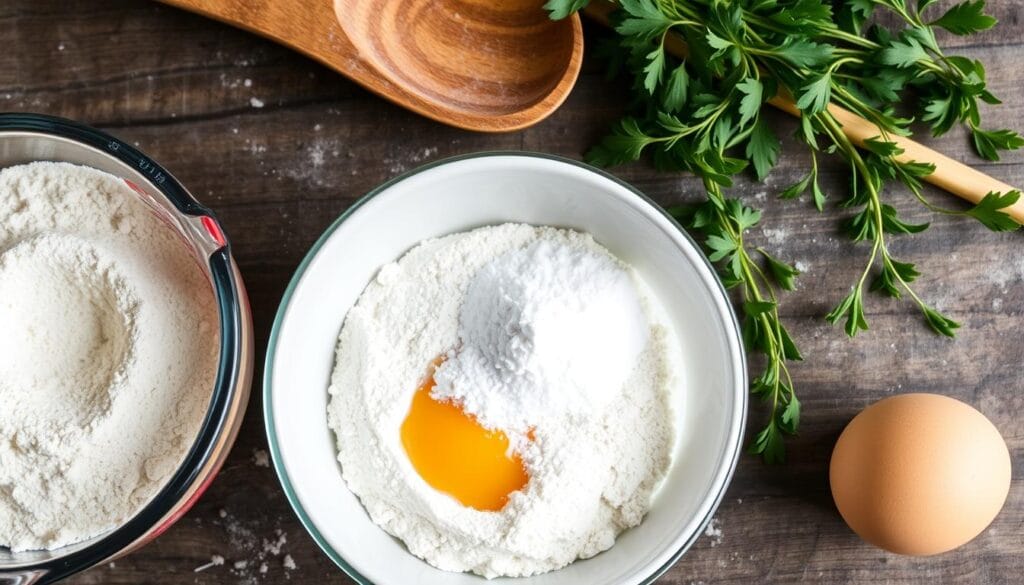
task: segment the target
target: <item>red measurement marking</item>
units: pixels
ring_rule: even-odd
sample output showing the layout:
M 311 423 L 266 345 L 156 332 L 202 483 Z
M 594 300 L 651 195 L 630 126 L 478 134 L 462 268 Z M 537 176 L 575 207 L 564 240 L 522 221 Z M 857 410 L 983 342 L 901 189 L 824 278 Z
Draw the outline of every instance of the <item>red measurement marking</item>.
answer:
M 150 542 L 160 536 L 188 512 L 207 490 L 220 471 L 221 466 L 219 463 L 205 479 L 193 495 L 176 510 L 173 513 L 165 522 L 155 528 L 152 533 L 146 537 L 144 543 Z
M 201 223 L 210 235 L 218 244 L 222 246 L 226 244 L 226 239 L 220 227 L 214 219 L 208 216 L 202 216 L 200 219 Z
M 133 182 L 127 179 L 123 179 L 127 186 L 128 186 L 134 191 L 140 195 L 148 197 L 148 194 L 141 188 Z

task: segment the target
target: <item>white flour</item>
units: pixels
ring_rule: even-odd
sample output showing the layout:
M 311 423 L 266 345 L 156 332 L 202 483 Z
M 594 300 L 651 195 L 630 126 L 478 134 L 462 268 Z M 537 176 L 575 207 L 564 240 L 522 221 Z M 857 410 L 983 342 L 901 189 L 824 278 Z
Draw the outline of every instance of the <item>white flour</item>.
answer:
M 651 496 L 670 464 L 674 429 L 668 394 L 674 390 L 674 341 L 666 328 L 655 322 L 652 302 L 627 269 L 587 235 L 564 230 L 508 224 L 425 241 L 394 263 L 384 266 L 348 313 L 341 333 L 330 388 L 329 423 L 336 435 L 343 477 L 377 524 L 403 541 L 411 552 L 443 570 L 474 572 L 488 577 L 529 575 L 552 570 L 610 548 L 621 531 L 639 523 L 649 508 Z M 514 442 L 531 479 L 523 490 L 511 494 L 507 505 L 498 512 L 477 511 L 430 487 L 414 470 L 400 441 L 400 429 L 415 391 L 437 356 L 449 355 L 437 372 L 438 391 L 466 403 L 463 408 L 514 437 L 528 425 L 534 439 Z
M 0 405 L 0 545 L 17 550 L 54 548 L 95 536 L 121 523 L 148 501 L 170 476 L 196 435 L 212 391 L 218 347 L 214 292 L 177 235 L 158 219 L 120 179 L 93 169 L 60 163 L 35 163 L 0 170 Z

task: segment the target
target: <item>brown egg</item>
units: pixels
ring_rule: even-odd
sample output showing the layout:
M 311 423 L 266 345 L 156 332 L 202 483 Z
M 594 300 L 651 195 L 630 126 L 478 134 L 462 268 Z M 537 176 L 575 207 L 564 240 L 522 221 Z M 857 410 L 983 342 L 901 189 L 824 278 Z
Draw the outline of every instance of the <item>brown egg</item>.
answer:
M 984 530 L 998 514 L 1008 494 L 1011 472 L 1009 450 L 995 426 L 981 413 L 967 404 L 951 398 L 932 394 L 906 394 L 884 399 L 869 406 L 854 418 L 842 433 L 834 449 L 830 466 L 830 480 L 833 497 L 840 513 L 848 525 L 863 539 L 886 550 L 906 555 L 930 555 L 945 552 L 965 544 Z

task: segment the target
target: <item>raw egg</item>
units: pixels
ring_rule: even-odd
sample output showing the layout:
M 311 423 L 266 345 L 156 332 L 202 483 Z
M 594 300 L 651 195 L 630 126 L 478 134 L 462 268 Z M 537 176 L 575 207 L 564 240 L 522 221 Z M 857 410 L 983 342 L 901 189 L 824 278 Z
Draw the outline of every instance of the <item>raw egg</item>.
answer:
M 989 525 L 1003 506 L 1010 486 L 1011 464 L 1007 446 L 994 425 L 979 411 L 958 400 L 934 394 L 905 394 L 882 400 L 866 408 L 851 421 L 841 435 L 834 449 L 830 466 L 831 490 L 838 509 L 846 523 L 864 540 L 895 553 L 911 555 L 930 555 L 949 551 L 970 541 Z
M 402 443 L 414 468 L 430 486 L 453 497 L 465 506 L 486 511 L 498 511 L 504 507 L 510 494 L 521 489 L 527 484 L 529 477 L 519 456 L 509 451 L 509 438 L 502 432 L 485 428 L 453 402 L 435 400 L 430 394 L 435 384 L 432 374 L 415 392 L 410 409 L 401 427 Z

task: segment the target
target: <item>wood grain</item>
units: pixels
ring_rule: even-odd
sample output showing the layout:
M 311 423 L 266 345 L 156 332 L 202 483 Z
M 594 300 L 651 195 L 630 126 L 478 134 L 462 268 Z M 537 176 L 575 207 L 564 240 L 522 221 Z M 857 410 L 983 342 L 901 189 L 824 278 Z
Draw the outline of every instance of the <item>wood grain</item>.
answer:
M 519 0 L 497 3 L 480 0 L 410 1 L 390 0 L 334 0 L 333 10 L 329 0 L 162 0 L 168 3 L 264 36 L 303 53 L 345 75 L 376 94 L 430 118 L 464 129 L 501 133 L 524 128 L 543 120 L 562 104 L 577 79 L 582 59 L 582 31 L 579 16 L 556 23 L 548 19 L 539 0 Z
M 312 61 L 257 37 L 168 7 L 139 0 L 7 0 L 0 7 L 0 108 L 68 116 L 103 128 L 149 152 L 218 212 L 232 241 L 252 298 L 260 354 L 280 297 L 293 270 L 321 231 L 358 196 L 403 171 L 447 156 L 489 149 L 527 149 L 579 158 L 621 112 L 629 97 L 624 82 L 607 82 L 594 55 L 588 55 L 578 85 L 562 108 L 540 125 L 519 133 L 481 135 L 446 127 L 400 109 Z M 912 220 L 931 220 L 934 226 L 922 235 L 892 239 L 893 253 L 921 268 L 920 292 L 964 324 L 956 341 L 937 338 L 928 331 L 909 304 L 871 295 L 867 300 L 871 330 L 852 341 L 820 319 L 845 293 L 866 259 L 867 248 L 848 243 L 836 228 L 842 209 L 819 215 L 808 201 L 778 201 L 774 196 L 806 171 L 809 162 L 796 142 L 786 137 L 779 165 L 764 185 L 741 179 L 731 192 L 765 211 L 762 224 L 748 235 L 754 243 L 804 267 L 797 291 L 784 296 L 783 314 L 807 359 L 792 370 L 805 411 L 801 435 L 790 442 L 790 462 L 773 468 L 745 455 L 714 522 L 721 535 L 702 537 L 659 584 L 944 584 L 997 585 L 1020 583 L 1024 570 L 1024 481 L 1016 477 L 1005 508 L 989 530 L 957 552 L 923 560 L 890 555 L 862 543 L 845 527 L 833 508 L 827 486 L 827 463 L 832 444 L 847 421 L 866 404 L 896 392 L 937 391 L 965 400 L 989 416 L 1007 439 L 1016 473 L 1024 463 L 1024 390 L 1019 376 L 1024 357 L 1024 235 L 991 233 L 971 222 L 929 215 L 905 192 L 894 190 L 884 196 Z M 317 548 L 292 513 L 271 468 L 259 466 L 254 454 L 266 449 L 258 381 L 241 435 L 223 472 L 193 510 L 157 541 L 111 567 L 101 566 L 68 582 L 77 585 L 222 585 L 351 583 Z M 941 43 L 988 64 L 990 85 L 1006 104 L 985 111 L 989 124 L 1024 127 L 1024 86 L 1018 80 L 1024 61 L 1024 10 L 1018 2 L 990 2 L 1002 25 L 982 36 L 942 38 Z M 688 175 L 659 173 L 643 162 L 613 170 L 663 204 L 700 199 L 700 183 Z M 923 141 L 1010 184 L 1024 184 L 1024 155 L 1013 153 L 997 164 L 978 161 L 962 133 Z M 823 159 L 822 180 L 833 202 L 840 198 L 848 175 L 843 165 Z M 781 137 L 792 135 L 795 121 L 780 113 L 771 119 Z M 765 411 L 756 404 L 751 408 L 749 432 L 760 426 Z M 213 554 L 226 557 L 226 564 L 195 573 Z M 956 201 L 934 188 L 927 195 L 945 204 Z M 297 568 L 284 568 L 285 555 L 290 555 Z M 277 550 L 278 529 L 287 540 Z

